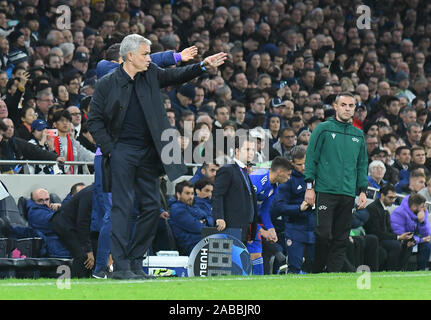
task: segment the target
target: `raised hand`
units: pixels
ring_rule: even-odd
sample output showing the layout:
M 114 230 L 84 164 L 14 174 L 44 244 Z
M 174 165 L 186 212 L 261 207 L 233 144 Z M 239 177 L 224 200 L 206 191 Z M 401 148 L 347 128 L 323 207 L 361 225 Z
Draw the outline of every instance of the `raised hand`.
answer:
M 219 53 L 206 57 L 203 62 L 204 62 L 204 66 L 207 68 L 213 68 L 215 69 L 222 65 L 227 58 L 227 54 L 223 52 Z
M 196 46 L 193 46 L 186 48 L 180 53 L 181 55 L 181 60 L 182 62 L 186 62 L 191 60 L 196 56 L 198 52 L 198 48 Z

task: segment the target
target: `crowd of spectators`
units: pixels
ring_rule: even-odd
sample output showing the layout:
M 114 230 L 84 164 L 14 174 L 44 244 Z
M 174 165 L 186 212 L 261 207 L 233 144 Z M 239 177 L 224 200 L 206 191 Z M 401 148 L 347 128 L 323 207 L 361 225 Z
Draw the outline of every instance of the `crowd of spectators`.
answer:
M 347 92 L 354 94 L 357 104 L 352 125 L 364 131 L 369 159 L 369 186 L 379 189 L 387 182 L 394 185 L 398 193 L 422 192 L 428 201 L 431 195 L 426 188 L 431 177 L 431 116 L 428 110 L 431 104 L 431 4 L 424 0 L 400 1 L 378 1 L 306 0 L 302 1 L 218 0 L 151 1 L 147 0 L 34 0 L 12 1 L 0 0 L 0 118 L 6 126 L 1 126 L 0 160 L 32 159 L 66 161 L 81 160 L 93 162 L 96 145 L 86 126 L 89 103 L 97 81 L 96 66 L 101 59 L 111 60 L 106 54 L 107 49 L 131 33 L 141 34 L 152 41 L 151 53 L 171 50 L 177 52 L 193 46 L 198 49 L 197 56 L 183 64 L 198 63 L 205 57 L 218 52 L 228 52 L 228 58 L 219 71 L 209 70 L 197 79 L 178 88 L 172 87 L 164 89 L 164 104 L 169 121 L 181 134 L 181 146 L 184 151 L 189 144 L 202 152 L 219 128 L 225 137 L 234 136 L 238 129 L 248 130 L 259 142 L 254 163 L 263 164 L 279 156 L 288 156 L 295 145 L 307 146 L 311 134 L 316 125 L 334 115 L 332 104 L 337 94 Z M 40 174 L 89 172 L 74 166 L 39 166 L 30 167 L 28 172 Z M 356 8 L 362 4 L 369 5 L 371 14 L 369 28 L 358 29 Z M 214 162 L 221 165 L 232 156 L 232 150 L 215 148 Z M 65 13 L 56 10 L 61 4 L 71 8 L 70 28 L 64 28 Z M 23 173 L 21 166 L 0 166 L 1 173 Z M 183 189 L 192 188 L 186 185 L 176 191 L 178 204 L 184 207 Z M 207 165 L 196 172 L 202 176 L 214 169 Z M 192 133 L 189 137 L 187 123 L 191 123 Z
M 345 1 L 275 1 L 271 3 L 257 0 L 217 1 L 212 0 L 171 2 L 163 1 L 107 1 L 103 0 L 47 1 L 27 0 L 22 2 L 0 1 L 0 59 L 1 63 L 0 82 L 0 119 L 11 119 L 15 128 L 14 136 L 29 141 L 68 160 L 92 161 L 96 147 L 86 125 L 88 106 L 97 80 L 96 67 L 99 60 L 108 59 L 106 49 L 131 33 L 139 33 L 152 41 L 152 53 L 170 50 L 177 52 L 194 45 L 199 51 L 189 63 L 201 61 L 203 57 L 222 51 L 228 53 L 228 59 L 219 72 L 211 70 L 183 87 L 165 89 L 164 103 L 170 123 L 185 137 L 186 121 L 192 122 L 192 130 L 200 133 L 197 141 L 183 137 L 181 142 L 184 150 L 188 144 L 204 149 L 205 142 L 221 128 L 224 136 L 233 136 L 238 129 L 251 129 L 255 136 L 269 144 L 266 151 L 256 155 L 256 163 L 269 161 L 278 155 L 286 155 L 294 145 L 306 145 L 314 126 L 333 115 L 332 101 L 342 90 L 356 95 L 357 106 L 353 124 L 365 132 L 370 163 L 374 160 L 383 161 L 386 170 L 379 182 L 370 175 L 370 187 L 386 182 L 402 184 L 397 190 L 406 189 L 411 170 L 422 169 L 427 176 L 431 163 L 431 144 L 428 133 L 431 119 L 427 108 L 431 101 L 431 58 L 430 54 L 431 6 L 423 1 L 404 2 L 392 1 L 390 6 L 377 3 L 363 3 L 371 7 L 370 28 L 358 29 L 355 8 Z M 62 12 L 55 10 L 61 5 L 67 5 L 71 10 L 70 28 L 64 28 Z M 217 150 L 214 159 L 222 164 L 229 156 L 229 150 Z M 18 157 L 5 149 L 3 141 L 1 149 L 1 159 L 12 160 Z M 77 167 L 62 168 L 62 173 L 76 173 Z M 52 173 L 52 170 L 36 168 L 38 173 Z M 59 116 L 61 110 L 67 110 L 71 117 Z M 58 129 L 58 140 L 49 129 Z M 74 149 L 68 154 L 66 145 Z

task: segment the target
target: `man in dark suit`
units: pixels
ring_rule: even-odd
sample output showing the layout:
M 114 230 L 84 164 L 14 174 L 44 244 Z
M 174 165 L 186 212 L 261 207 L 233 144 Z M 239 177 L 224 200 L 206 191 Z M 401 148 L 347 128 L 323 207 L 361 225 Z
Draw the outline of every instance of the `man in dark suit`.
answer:
M 255 192 L 247 171 L 247 164 L 253 160 L 255 154 L 256 146 L 255 142 L 245 137 L 241 137 L 235 136 L 235 163 L 225 165 L 218 170 L 216 175 L 212 200 L 213 204 L 213 216 L 216 222 L 217 229 L 221 231 L 227 228 L 241 228 L 241 240 L 246 246 L 248 240 L 253 240 L 250 238 L 256 234 L 257 222 L 257 204 Z
M 402 241 L 407 242 L 413 235 L 409 233 L 405 233 L 400 235 L 395 234 L 391 226 L 390 217 L 388 207 L 392 206 L 398 196 L 396 196 L 395 187 L 391 184 L 386 184 L 380 190 L 380 197 L 366 207 L 366 209 L 369 213 L 369 220 L 364 224 L 364 228 L 367 234 L 373 234 L 377 236 L 379 240 L 379 258 L 380 270 L 391 271 L 400 270 L 401 266 L 406 262 L 405 259 L 408 258 L 407 251 L 405 250 L 406 246 Z
M 186 169 L 182 159 L 175 159 L 174 163 L 169 159 L 161 159 L 163 148 L 171 142 L 161 140 L 162 132 L 171 128 L 162 101 L 160 88 L 173 85 L 178 85 L 191 80 L 205 72 L 207 68 L 216 68 L 222 64 L 226 58 L 226 53 L 221 53 L 207 57 L 200 63 L 180 68 L 161 69 L 151 62 L 150 53 L 151 41 L 139 35 L 133 34 L 125 37 L 120 46 L 120 55 L 124 62 L 114 71 L 99 80 L 91 101 L 88 123 L 89 130 L 105 157 L 105 165 L 109 162 L 111 170 L 104 170 L 103 179 L 107 180 L 110 175 L 113 182 L 111 190 L 104 188 L 106 192 L 112 191 L 112 202 L 111 219 L 112 223 L 111 240 L 111 250 L 114 262 L 113 279 L 140 279 L 147 278 L 141 274 L 142 259 L 154 239 L 160 212 L 159 176 L 166 173 L 171 181 L 184 174 Z M 140 200 L 138 206 L 139 212 L 133 234 L 128 222 L 133 211 L 135 195 Z
M 92 202 L 94 185 L 92 184 L 74 195 L 51 217 L 50 223 L 52 228 L 57 235 L 60 241 L 68 250 L 73 258 L 72 273 L 72 277 L 82 278 L 91 276 L 91 271 L 94 265 L 94 258 L 92 245 L 90 237 L 90 229 L 92 206 Z

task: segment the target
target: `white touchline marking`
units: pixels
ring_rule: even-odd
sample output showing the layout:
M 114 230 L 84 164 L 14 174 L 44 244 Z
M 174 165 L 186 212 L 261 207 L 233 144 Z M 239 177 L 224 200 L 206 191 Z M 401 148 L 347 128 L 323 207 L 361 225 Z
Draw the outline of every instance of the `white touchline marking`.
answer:
M 108 285 L 125 284 L 141 284 L 163 282 L 167 282 L 174 283 L 178 282 L 207 281 L 245 281 L 268 280 L 280 280 L 280 278 L 275 276 L 262 276 L 258 277 L 237 277 L 233 278 L 219 277 L 201 277 L 178 279 L 166 279 L 144 280 L 99 280 L 89 281 L 75 280 L 71 279 L 71 285 L 103 285 L 110 284 Z M 295 279 L 301 279 L 305 280 L 310 279 L 332 279 L 349 278 L 356 279 L 359 273 L 352 273 L 350 274 L 333 276 L 312 274 L 308 275 L 287 275 L 286 279 L 290 278 Z M 371 278 L 398 278 L 427 277 L 431 277 L 431 271 L 430 273 L 410 274 L 409 273 L 403 274 L 375 274 L 371 273 Z M 7 283 L 0 283 L 0 287 L 19 287 L 32 286 L 36 287 L 51 286 L 56 286 L 56 281 L 39 283 L 37 282 Z M 279 276 L 283 278 L 283 275 Z

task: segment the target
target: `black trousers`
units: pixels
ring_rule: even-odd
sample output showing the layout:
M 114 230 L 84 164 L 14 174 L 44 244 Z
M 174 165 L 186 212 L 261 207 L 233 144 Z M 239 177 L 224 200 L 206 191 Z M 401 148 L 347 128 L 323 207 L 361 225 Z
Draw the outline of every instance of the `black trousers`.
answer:
M 377 236 L 373 235 L 366 235 L 362 236 L 353 236 L 353 244 L 349 239 L 346 253 L 348 262 L 353 266 L 355 270 L 348 270 L 355 272 L 358 267 L 362 265 L 365 265 L 369 267 L 372 272 L 379 271 L 379 242 Z
M 382 240 L 380 243 L 379 254 L 380 252 L 380 271 L 396 271 L 405 270 L 407 266 L 408 262 L 410 256 L 412 251 L 412 247 L 408 248 L 403 242 L 396 240 Z
M 118 142 L 111 153 L 112 189 L 112 200 L 111 219 L 112 223 L 111 236 L 111 251 L 114 262 L 114 271 L 134 270 L 142 267 L 142 261 L 143 257 L 153 242 L 156 233 L 160 212 L 159 174 L 161 165 L 160 160 L 154 147 L 143 148 Z M 134 207 L 135 194 L 137 201 L 137 208 Z M 135 223 L 134 210 L 138 211 Z
M 52 217 L 51 221 L 51 226 L 54 231 L 58 236 L 59 240 L 70 253 L 73 259 L 72 265 L 71 276 L 73 278 L 86 278 L 91 277 L 92 270 L 86 269 L 84 263 L 88 259 L 87 253 L 81 246 L 78 239 L 78 234 L 76 230 L 71 226 L 69 222 L 65 221 L 60 215 L 57 214 Z
M 316 200 L 315 255 L 313 267 L 313 273 L 319 273 L 324 271 L 331 272 L 341 272 L 344 264 L 348 238 L 350 233 L 352 217 L 352 210 L 354 203 L 354 198 L 349 196 L 324 193 L 317 193 Z

